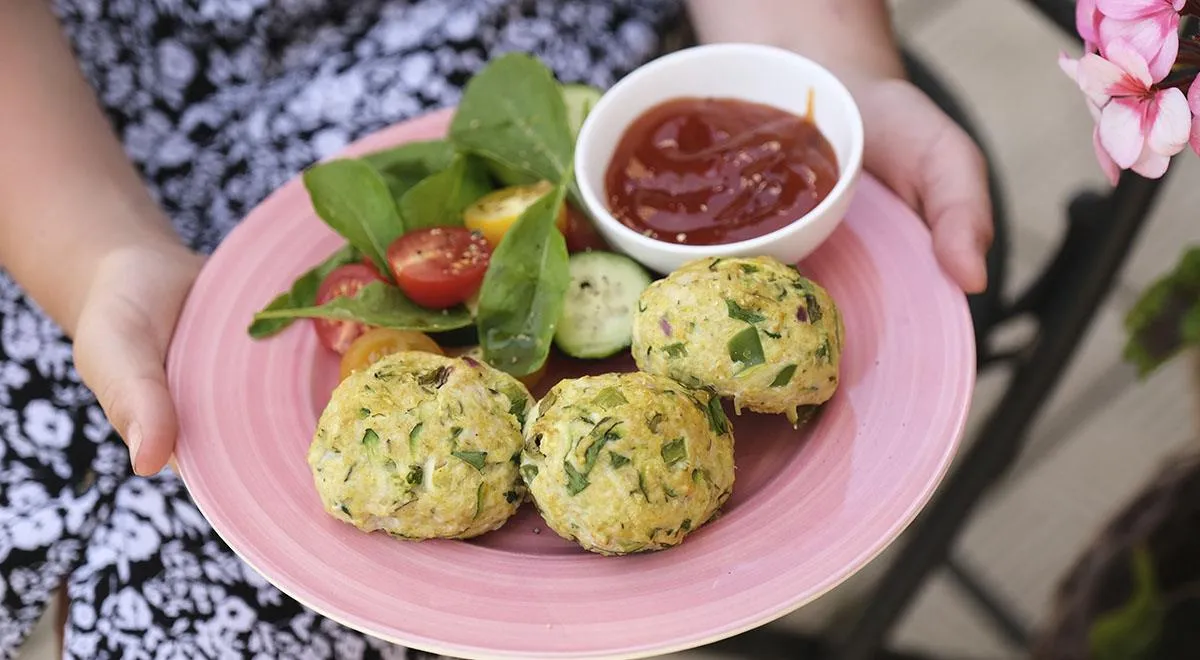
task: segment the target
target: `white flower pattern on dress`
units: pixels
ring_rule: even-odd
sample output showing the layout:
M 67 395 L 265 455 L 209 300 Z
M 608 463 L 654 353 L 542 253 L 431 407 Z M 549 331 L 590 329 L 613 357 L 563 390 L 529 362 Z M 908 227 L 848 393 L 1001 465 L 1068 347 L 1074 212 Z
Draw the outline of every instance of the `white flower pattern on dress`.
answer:
M 463 84 L 494 55 L 523 50 L 540 56 L 564 80 L 607 86 L 658 51 L 661 32 L 682 15 L 676 0 L 356 0 L 56 0 L 54 5 L 79 62 L 126 151 L 187 244 L 210 252 L 250 209 L 300 170 L 371 131 L 458 101 Z M 432 658 L 360 634 L 301 607 L 244 564 L 217 538 L 170 470 L 150 478 L 131 476 L 126 451 L 72 365 L 70 342 L 0 269 L 0 657 L 12 655 L 60 584 L 66 583 L 69 596 L 67 658 L 299 658 Z

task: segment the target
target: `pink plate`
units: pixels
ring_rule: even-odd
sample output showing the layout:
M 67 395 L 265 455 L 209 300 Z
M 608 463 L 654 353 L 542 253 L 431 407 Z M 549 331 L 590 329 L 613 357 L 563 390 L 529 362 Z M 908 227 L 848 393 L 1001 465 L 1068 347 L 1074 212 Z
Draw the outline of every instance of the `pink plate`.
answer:
M 928 500 L 954 456 L 970 402 L 975 373 L 973 333 L 965 298 L 935 263 L 929 234 L 917 217 L 876 180 L 865 176 L 846 221 L 804 265 L 805 271 L 827 287 L 844 312 L 846 339 L 841 389 L 809 431 L 793 432 L 781 418 L 750 415 L 735 418 L 738 477 L 725 515 L 668 551 L 620 558 L 594 556 L 555 536 L 528 506 L 501 529 L 471 542 L 407 542 L 359 531 L 323 513 L 304 457 L 319 415 L 337 378 L 337 360 L 320 348 L 307 320 L 264 342 L 250 340 L 245 330 L 254 312 L 342 243 L 315 215 L 300 180 L 292 180 L 257 207 L 212 255 L 188 299 L 168 358 L 168 371 L 181 423 L 177 467 L 198 507 L 232 549 L 286 594 L 340 623 L 400 644 L 465 658 L 636 658 L 698 646 L 762 625 L 817 598 L 860 569 L 894 540 Z M 353 154 L 443 134 L 450 114 L 441 112 L 373 134 L 350 148 Z M 556 359 L 549 381 L 581 372 L 628 368 L 627 363 L 585 364 Z

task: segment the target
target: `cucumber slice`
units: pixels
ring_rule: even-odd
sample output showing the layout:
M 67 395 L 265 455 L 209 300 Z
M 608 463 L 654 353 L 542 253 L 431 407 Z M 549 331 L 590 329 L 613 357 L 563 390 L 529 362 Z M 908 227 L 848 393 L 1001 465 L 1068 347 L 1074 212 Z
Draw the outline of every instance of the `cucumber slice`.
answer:
M 652 283 L 649 274 L 639 263 L 624 255 L 601 251 L 590 251 L 571 255 L 569 262 L 570 282 L 565 296 L 563 309 L 554 339 L 558 348 L 571 357 L 586 359 L 608 358 L 631 345 L 632 322 L 640 294 Z
M 573 138 L 577 138 L 585 119 L 592 109 L 600 99 L 602 92 L 591 86 L 580 84 L 565 84 L 560 87 L 567 112 L 568 124 Z

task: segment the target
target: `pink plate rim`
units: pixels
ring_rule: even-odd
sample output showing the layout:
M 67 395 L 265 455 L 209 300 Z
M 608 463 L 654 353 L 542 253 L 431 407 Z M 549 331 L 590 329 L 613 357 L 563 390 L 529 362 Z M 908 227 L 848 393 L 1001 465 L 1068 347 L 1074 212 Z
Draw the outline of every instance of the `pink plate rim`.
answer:
M 658 640 L 641 634 L 639 642 L 597 641 L 604 635 L 589 627 L 579 637 L 584 647 L 577 652 L 542 648 L 489 648 L 485 642 L 461 642 L 384 625 L 369 612 L 353 611 L 337 601 L 337 585 L 330 587 L 330 580 L 299 578 L 286 565 L 291 559 L 257 536 L 254 523 L 269 519 L 266 509 L 277 504 L 268 502 L 245 510 L 230 509 L 228 488 L 249 486 L 235 474 L 206 471 L 206 467 L 227 460 L 240 446 L 235 439 L 210 440 L 220 420 L 202 413 L 213 410 L 217 398 L 231 395 L 218 376 L 236 371 L 240 364 L 219 364 L 191 349 L 222 345 L 226 333 L 245 333 L 240 303 L 221 295 L 223 267 L 236 263 L 247 279 L 268 274 L 260 263 L 247 265 L 245 255 L 253 255 L 251 237 L 285 199 L 305 194 L 297 176 L 262 201 L 210 257 L 186 303 L 168 357 L 168 378 L 180 415 L 180 435 L 176 455 L 176 469 L 196 505 L 220 537 L 243 561 L 291 598 L 331 620 L 388 641 L 452 657 L 471 658 L 643 658 L 698 647 L 756 628 L 804 606 L 833 589 L 874 559 L 902 533 L 930 499 L 951 465 L 965 428 L 976 376 L 973 326 L 965 297 L 935 264 L 928 229 L 893 193 L 872 177 L 864 173 L 846 220 L 829 242 L 856 240 L 868 244 L 863 227 L 870 216 L 890 216 L 878 231 L 889 235 L 874 241 L 903 240 L 919 252 L 906 256 L 918 286 L 929 287 L 928 313 L 938 314 L 935 330 L 944 336 L 940 354 L 924 356 L 938 362 L 940 391 L 922 396 L 941 400 L 937 424 L 916 418 L 911 410 L 894 412 L 906 420 L 927 423 L 926 434 L 918 438 L 915 429 L 897 433 L 922 444 L 921 473 L 897 475 L 908 505 L 889 508 L 885 519 L 862 522 L 870 527 L 869 540 L 852 538 L 858 547 L 829 550 L 840 553 L 837 559 L 821 558 L 837 566 L 818 578 L 800 572 L 785 575 L 791 582 L 757 594 L 761 601 L 723 603 L 720 625 L 700 625 Z M 447 108 L 373 133 L 348 147 L 338 156 L 355 155 L 402 142 L 441 136 L 453 111 Z M 859 416 L 819 423 L 806 445 L 824 442 L 823 430 L 838 423 L 855 425 L 843 451 L 852 453 L 866 418 L 880 414 L 877 410 L 851 410 Z M 458 626 L 498 625 L 455 611 Z M 291 273 L 275 274 L 282 287 L 311 264 L 295 263 Z M 848 378 L 846 399 L 854 398 L 855 380 L 870 378 L 871 366 L 863 366 L 865 376 Z M 917 343 L 928 327 L 913 327 L 914 346 L 932 350 L 931 342 Z M 213 325 L 213 318 L 219 311 L 238 328 Z M 709 548 L 700 533 L 696 534 L 695 548 Z M 848 317 L 855 304 L 838 298 Z M 860 251 L 878 258 L 879 245 L 870 250 L 859 245 Z M 738 560 L 736 545 L 720 550 Z M 876 463 L 888 464 L 895 456 L 876 457 Z M 876 367 L 891 354 L 874 356 Z M 655 555 L 688 549 L 691 539 L 679 548 Z M 821 262 L 824 245 L 812 258 Z M 234 389 L 247 385 L 236 381 L 227 384 Z M 233 470 L 250 469 L 230 461 Z M 289 392 L 305 389 L 291 382 Z M 572 634 L 570 622 L 559 633 Z M 904 318 L 904 323 L 918 324 L 917 318 Z M 881 280 L 879 287 L 898 286 Z M 832 294 L 838 282 L 828 282 Z

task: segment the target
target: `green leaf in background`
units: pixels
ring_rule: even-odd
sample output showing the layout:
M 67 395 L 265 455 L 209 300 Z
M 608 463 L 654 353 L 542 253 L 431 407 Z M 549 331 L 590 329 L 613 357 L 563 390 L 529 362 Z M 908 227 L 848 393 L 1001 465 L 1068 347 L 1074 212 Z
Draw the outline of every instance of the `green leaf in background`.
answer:
M 1200 248 L 1193 248 L 1184 254 L 1173 270 L 1148 288 L 1127 315 L 1125 321 L 1128 337 L 1124 352 L 1125 359 L 1136 366 L 1140 376 L 1145 377 L 1176 355 L 1186 346 L 1200 345 Z
M 546 360 L 569 282 L 568 255 L 564 238 L 554 225 L 565 196 L 565 186 L 560 184 L 553 192 L 544 196 L 525 211 L 497 246 L 480 291 L 477 323 L 485 360 L 496 367 L 515 376 L 527 375 L 537 370 Z
M 346 245 L 319 265 L 305 273 L 294 282 L 290 290 L 281 294 L 265 307 L 263 311 L 274 311 L 315 305 L 317 293 L 321 283 L 334 269 L 346 264 L 359 262 L 361 256 L 354 247 Z M 293 322 L 294 318 L 274 318 L 254 321 L 247 330 L 252 338 L 259 339 L 271 336 L 283 330 Z
M 343 159 L 320 163 L 304 171 L 303 180 L 317 215 L 352 245 L 373 261 L 382 273 L 388 273 L 386 250 L 390 243 L 404 233 L 404 227 L 387 184 L 377 170 L 365 160 Z
M 471 315 L 462 307 L 445 310 L 432 310 L 421 307 L 410 301 L 396 287 L 380 282 L 373 282 L 364 287 L 356 296 L 336 298 L 323 305 L 282 309 L 270 309 L 259 312 L 254 321 L 278 319 L 303 318 L 323 318 L 335 320 L 359 322 L 371 326 L 402 330 L 431 331 L 444 331 L 466 327 L 472 323 Z
M 513 53 L 497 58 L 468 82 L 450 128 L 450 141 L 462 152 L 472 153 L 500 166 L 501 170 L 512 169 L 540 180 L 562 183 L 569 180 L 575 143 L 570 131 L 562 92 L 549 69 L 535 58 L 523 53 Z
M 398 206 L 406 231 L 439 226 L 463 226 L 462 214 L 465 208 L 492 190 L 491 182 L 486 168 L 479 160 L 471 156 L 459 155 L 454 158 L 449 168 L 432 175 L 416 184 L 400 198 Z
M 1163 629 L 1166 611 L 1158 586 L 1152 558 L 1148 550 L 1142 546 L 1134 547 L 1131 562 L 1133 593 L 1129 601 L 1120 608 L 1106 613 L 1096 619 L 1089 631 L 1089 645 L 1093 660 L 1150 660 L 1155 657 L 1155 650 Z
M 451 166 L 457 154 L 452 144 L 445 140 L 434 140 L 408 143 L 396 147 L 368 154 L 361 157 L 380 173 L 397 203 L 406 193 L 420 182 L 432 175 L 445 170 Z

